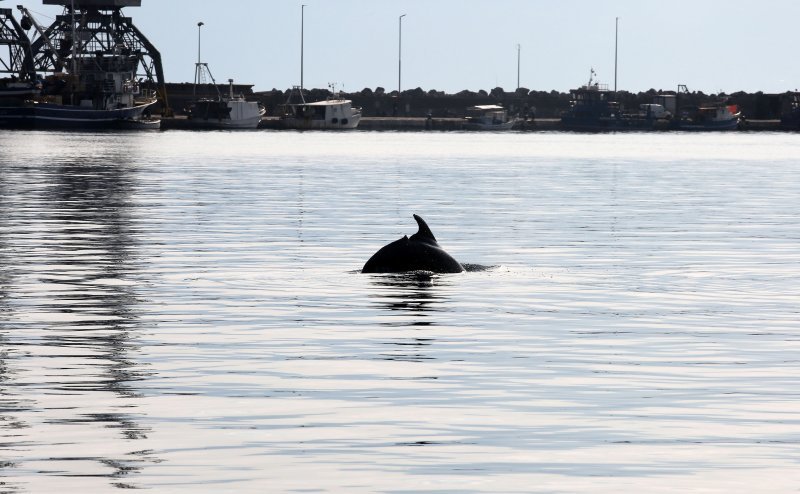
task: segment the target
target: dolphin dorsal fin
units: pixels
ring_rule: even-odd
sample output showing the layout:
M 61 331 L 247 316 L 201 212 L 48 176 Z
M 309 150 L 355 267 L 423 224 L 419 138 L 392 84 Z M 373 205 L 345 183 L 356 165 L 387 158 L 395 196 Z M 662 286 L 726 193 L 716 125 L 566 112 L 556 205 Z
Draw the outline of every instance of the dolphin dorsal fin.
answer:
M 419 228 L 418 232 L 410 237 L 410 240 L 415 241 L 420 241 L 437 244 L 437 242 L 432 232 L 424 220 L 418 215 L 414 214 L 413 216 L 417 223 Z

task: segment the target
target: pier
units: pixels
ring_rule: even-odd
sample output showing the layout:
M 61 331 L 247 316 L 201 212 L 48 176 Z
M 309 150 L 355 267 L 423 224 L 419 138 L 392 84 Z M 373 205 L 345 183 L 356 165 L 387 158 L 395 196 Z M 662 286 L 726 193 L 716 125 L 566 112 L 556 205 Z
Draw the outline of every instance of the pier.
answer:
M 459 118 L 392 117 L 362 117 L 358 129 L 365 131 L 463 131 L 463 119 Z M 531 121 L 523 122 L 513 130 L 530 132 L 547 131 L 564 131 L 558 118 L 542 118 Z M 795 130 L 782 127 L 780 120 L 747 120 L 740 131 L 757 132 L 773 132 Z M 162 119 L 162 130 L 185 130 L 191 128 L 185 115 L 176 117 Z M 265 117 L 260 124 L 259 129 L 283 130 L 279 117 Z M 657 129 L 652 132 L 659 132 L 670 129 Z

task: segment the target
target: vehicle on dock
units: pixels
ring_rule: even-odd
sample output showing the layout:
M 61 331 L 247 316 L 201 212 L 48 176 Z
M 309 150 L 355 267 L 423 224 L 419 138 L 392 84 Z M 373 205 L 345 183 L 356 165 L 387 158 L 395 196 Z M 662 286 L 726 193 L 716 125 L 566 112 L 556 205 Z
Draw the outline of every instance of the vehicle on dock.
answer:
M 301 89 L 295 86 L 290 93 L 287 103 L 283 105 L 280 117 L 281 127 L 287 129 L 318 130 L 335 130 L 356 129 L 361 119 L 361 108 L 354 107 L 351 100 L 343 99 L 335 94 L 329 99 L 310 103 L 306 102 Z M 299 103 L 291 103 L 295 91 L 299 96 Z
M 464 119 L 463 130 L 476 130 L 485 131 L 483 130 L 497 131 L 510 130 L 517 124 L 518 119 L 514 117 L 509 117 L 508 112 L 504 107 L 497 105 L 477 105 L 468 108 L 466 117 Z

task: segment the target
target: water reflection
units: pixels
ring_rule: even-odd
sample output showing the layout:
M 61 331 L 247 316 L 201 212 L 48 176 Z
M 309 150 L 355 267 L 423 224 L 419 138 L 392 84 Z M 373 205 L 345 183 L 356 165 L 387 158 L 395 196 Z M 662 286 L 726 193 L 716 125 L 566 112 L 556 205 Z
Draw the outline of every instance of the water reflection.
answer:
M 436 311 L 447 300 L 437 288 L 436 284 L 441 280 L 440 276 L 425 272 L 410 272 L 404 273 L 372 276 L 371 284 L 381 289 L 372 295 L 378 302 L 380 306 L 390 310 L 416 315 L 423 319 L 427 312 Z M 416 321 L 413 325 L 422 326 L 431 324 L 421 319 Z
M 134 384 L 146 375 L 136 360 L 137 336 L 143 326 L 136 293 L 137 240 L 132 193 L 136 186 L 136 169 L 127 161 L 125 149 L 117 153 L 24 167 L 6 166 L 4 191 L 0 205 L 0 225 L 4 233 L 0 253 L 0 316 L 4 330 L 0 330 L 2 395 L 8 415 L 3 425 L 25 422 L 18 417 L 36 417 L 49 427 L 67 432 L 74 442 L 52 449 L 38 436 L 3 432 L 7 444 L 19 455 L 12 462 L 23 469 L 37 458 L 46 458 L 53 476 L 113 479 L 115 487 L 132 487 L 126 479 L 151 457 L 140 453 L 146 449 L 134 444 L 146 439 L 150 429 L 139 424 L 142 415 L 135 402 L 140 395 Z M 45 387 L 51 391 L 32 400 L 25 398 L 25 386 Z

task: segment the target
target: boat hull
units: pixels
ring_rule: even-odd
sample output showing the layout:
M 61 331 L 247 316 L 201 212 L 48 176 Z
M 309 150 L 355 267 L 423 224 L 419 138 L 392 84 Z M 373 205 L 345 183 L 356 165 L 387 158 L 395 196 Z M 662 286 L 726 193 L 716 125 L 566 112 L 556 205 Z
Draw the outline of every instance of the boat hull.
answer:
M 468 122 L 464 122 L 463 129 L 469 131 L 504 131 L 511 130 L 517 122 L 512 120 L 513 121 L 509 121 L 500 123 L 490 123 Z
M 583 118 L 581 117 L 563 116 L 561 120 L 561 126 L 566 130 L 581 132 L 629 131 L 639 131 L 652 130 L 658 128 L 658 121 L 653 119 L 602 117 Z
M 674 124 L 674 129 L 685 131 L 724 131 L 737 130 L 739 127 L 739 118 L 729 120 L 698 123 L 686 122 L 679 121 Z
M 85 129 L 148 128 L 158 128 L 161 120 L 148 118 L 147 109 L 155 103 L 149 102 L 138 106 L 107 110 L 97 110 L 50 103 L 40 103 L 36 103 L 10 107 L 0 107 L 0 126 L 9 127 L 34 128 Z
M 222 130 L 227 129 L 256 129 L 259 125 L 262 119 L 261 114 L 257 116 L 238 120 L 226 119 L 200 118 L 194 117 L 187 119 L 187 127 L 197 129 L 218 129 Z
M 106 110 L 85 109 L 63 105 L 44 103 L 33 104 L 35 127 L 81 128 L 88 127 L 95 128 L 112 127 L 126 122 L 142 119 L 145 111 L 151 104 L 142 105 L 126 108 Z
M 357 128 L 361 117 L 360 115 L 354 115 L 349 118 L 339 120 L 335 123 L 330 121 L 318 119 L 298 117 L 286 116 L 281 118 L 282 127 L 286 129 L 311 130 L 345 130 Z
M 34 115 L 33 108 L 22 106 L 11 106 L 9 107 L 0 107 L 0 127 L 11 128 L 30 128 L 34 127 Z

